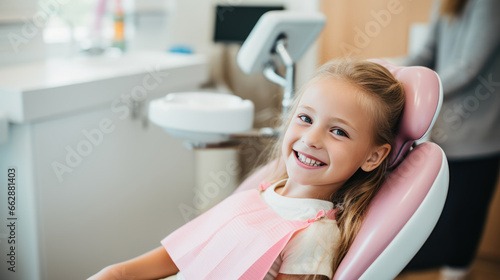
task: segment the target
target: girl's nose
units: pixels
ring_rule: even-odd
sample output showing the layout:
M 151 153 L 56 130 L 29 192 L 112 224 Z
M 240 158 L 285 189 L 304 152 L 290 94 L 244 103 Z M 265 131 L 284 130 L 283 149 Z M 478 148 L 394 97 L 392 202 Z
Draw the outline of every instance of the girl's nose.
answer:
M 302 142 L 308 147 L 317 149 L 322 148 L 322 135 L 321 130 L 316 128 L 310 127 L 304 134 L 302 137 Z

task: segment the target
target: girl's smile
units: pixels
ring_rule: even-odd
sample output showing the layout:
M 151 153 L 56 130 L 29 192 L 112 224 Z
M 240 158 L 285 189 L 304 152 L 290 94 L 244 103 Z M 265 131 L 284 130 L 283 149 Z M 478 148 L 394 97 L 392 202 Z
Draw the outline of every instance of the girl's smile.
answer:
M 294 153 L 299 165 L 307 169 L 312 169 L 321 168 L 326 166 L 326 163 L 323 162 L 316 158 L 304 153 L 299 152 L 295 150 L 293 150 Z

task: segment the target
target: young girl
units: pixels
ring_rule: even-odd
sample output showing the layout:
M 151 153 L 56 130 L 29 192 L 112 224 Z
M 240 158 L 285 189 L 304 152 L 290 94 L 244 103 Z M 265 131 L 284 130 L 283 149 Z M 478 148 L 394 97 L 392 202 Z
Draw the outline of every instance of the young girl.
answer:
M 255 258 L 244 271 L 241 278 L 256 279 L 253 273 L 264 267 L 263 279 L 330 279 L 351 245 L 364 217 L 368 205 L 383 182 L 388 166 L 389 156 L 405 101 L 403 87 L 387 69 L 375 63 L 366 61 L 338 60 L 323 65 L 309 83 L 299 92 L 271 161 L 284 163 L 285 168 L 277 168 L 270 185 L 264 185 L 259 194 L 254 190 L 237 193 L 170 235 L 162 242 L 163 246 L 134 259 L 105 268 L 89 279 L 156 279 L 172 275 L 175 280 L 208 269 L 224 278 L 207 277 L 207 279 L 237 279 L 228 276 L 250 259 Z M 246 216 L 242 213 L 253 207 L 258 208 Z M 262 247 L 262 255 L 253 256 Z M 276 233 L 286 227 L 281 236 Z M 235 220 L 237 225 L 227 229 Z M 216 230 L 210 231 L 216 225 L 221 225 Z M 215 263 L 214 259 L 220 259 L 220 264 Z M 214 247 L 212 251 L 201 250 Z M 228 258 L 233 251 L 238 253 Z

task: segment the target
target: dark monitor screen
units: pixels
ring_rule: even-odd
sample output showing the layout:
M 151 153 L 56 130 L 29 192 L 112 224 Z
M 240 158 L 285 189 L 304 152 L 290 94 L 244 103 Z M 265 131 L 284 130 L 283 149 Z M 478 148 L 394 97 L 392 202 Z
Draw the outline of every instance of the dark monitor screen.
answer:
M 214 42 L 237 43 L 243 43 L 261 16 L 265 13 L 272 10 L 283 10 L 284 6 L 229 6 L 217 5 L 216 8 L 215 28 L 214 37 Z

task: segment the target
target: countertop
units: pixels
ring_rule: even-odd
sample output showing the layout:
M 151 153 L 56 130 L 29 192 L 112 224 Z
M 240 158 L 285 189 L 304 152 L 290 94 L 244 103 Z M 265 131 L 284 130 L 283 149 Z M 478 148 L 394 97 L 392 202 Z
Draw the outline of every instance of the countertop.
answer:
M 134 52 L 116 56 L 78 57 L 68 59 L 55 59 L 30 63 L 0 67 L 0 113 L 4 113 L 10 122 L 17 123 L 28 122 L 102 104 L 110 103 L 114 99 L 124 94 L 140 93 L 144 95 L 151 91 L 165 90 L 182 87 L 184 85 L 198 85 L 208 80 L 208 69 L 206 56 L 202 55 L 171 54 L 159 52 Z

